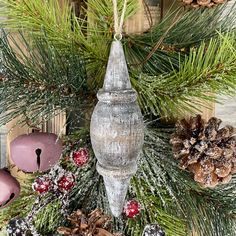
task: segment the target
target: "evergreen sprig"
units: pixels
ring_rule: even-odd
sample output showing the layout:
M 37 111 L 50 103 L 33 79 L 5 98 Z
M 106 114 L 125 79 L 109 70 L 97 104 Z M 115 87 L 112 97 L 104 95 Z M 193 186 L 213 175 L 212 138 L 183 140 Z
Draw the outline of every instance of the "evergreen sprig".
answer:
M 43 122 L 59 112 L 67 111 L 69 113 L 73 110 L 75 105 L 78 110 L 84 106 L 88 106 L 93 101 L 85 98 L 88 96 L 86 69 L 82 55 L 78 54 L 73 45 L 65 51 L 60 50 L 47 40 L 46 34 L 44 37 L 37 37 L 32 41 L 28 41 L 30 40 L 21 33 L 18 39 L 3 32 L 3 36 L 0 40 L 0 45 L 2 53 L 3 61 L 2 81 L 0 83 L 0 113 L 5 115 L 0 118 L 0 124 L 6 123 L 15 118 L 20 116 L 23 122 L 29 121 L 37 124 L 40 120 Z M 91 92 L 89 97 L 92 97 Z
M 152 76 L 145 74 L 137 75 L 138 82 L 133 83 L 139 94 L 139 100 L 143 107 L 157 115 L 162 114 L 168 117 L 172 114 L 179 115 L 183 115 L 187 111 L 191 112 L 196 111 L 198 106 L 210 101 L 217 101 L 216 97 L 220 94 L 228 95 L 229 96 L 235 94 L 236 84 L 235 76 L 236 72 L 236 66 L 235 62 L 236 58 L 236 46 L 235 35 L 226 34 L 218 36 L 218 38 L 212 39 L 207 43 L 203 42 L 196 48 L 191 48 L 188 56 L 185 56 L 185 59 L 179 59 L 179 69 L 174 69 L 168 73 L 162 74 L 158 76 Z
M 8 111 L 5 116 L 2 116 L 0 122 L 5 123 L 22 114 L 22 122 L 29 120 L 36 122 L 42 118 L 46 120 L 61 111 L 73 112 L 89 110 L 96 103 L 95 96 L 96 90 L 93 90 L 90 85 L 90 80 L 87 72 L 89 69 L 83 56 L 77 52 L 74 46 L 69 50 L 60 50 L 47 40 L 47 36 L 34 38 L 33 42 L 28 44 L 26 36 L 20 35 L 21 44 L 13 38 L 4 34 L 1 40 L 1 46 L 3 58 L 3 79 L 0 85 L 2 90 L 0 103 L 1 107 L 0 112 Z M 235 79 L 236 67 L 235 62 L 236 58 L 235 35 L 230 33 L 224 34 L 218 34 L 218 37 L 213 39 L 208 42 L 202 42 L 200 46 L 195 48 L 190 49 L 189 54 L 178 58 L 179 67 L 177 70 L 172 64 L 172 71 L 155 76 L 150 75 L 141 71 L 137 71 L 131 70 L 132 84 L 137 91 L 139 96 L 139 102 L 144 112 L 169 117 L 172 115 L 182 115 L 187 111 L 191 112 L 196 111 L 199 104 L 203 104 L 206 101 L 216 101 L 216 95 L 221 94 L 230 96 L 235 94 L 235 89 L 236 83 Z M 12 41 L 13 45 L 9 43 Z
M 216 100 L 208 95 L 210 93 L 225 92 L 227 95 L 234 91 L 223 86 L 230 81 L 230 86 L 235 87 L 235 65 L 230 62 L 235 55 L 234 50 L 231 46 L 236 47 L 233 41 L 235 26 L 236 3 L 229 10 L 225 4 L 213 9 L 185 10 L 181 8 L 171 12 L 162 21 L 147 32 L 141 35 L 124 34 L 124 46 L 132 82 L 139 95 L 139 100 L 144 112 L 150 112 L 155 115 L 168 116 L 182 115 L 185 110 L 193 112 L 201 102 L 193 99 L 197 96 L 202 101 Z M 4 0 L 4 4 L 0 9 L 0 15 L 9 15 L 2 25 L 15 30 L 22 28 L 37 35 L 41 35 L 46 33 L 48 42 L 53 44 L 58 51 L 69 52 L 73 49 L 73 53 L 81 57 L 81 53 L 85 62 L 88 89 L 94 94 L 102 85 L 109 53 L 109 49 L 113 33 L 113 16 L 111 2 L 106 0 L 102 1 L 94 0 L 89 1 L 87 6 L 88 10 L 84 9 L 87 14 L 87 19 L 80 19 L 75 14 L 66 0 L 63 7 L 56 1 L 30 0 L 26 1 Z M 132 16 L 137 10 L 137 2 L 132 0 L 128 5 L 126 18 Z M 221 59 L 221 65 L 214 63 L 214 52 L 218 56 L 219 52 L 223 53 Z M 230 71 L 228 75 L 224 74 L 219 80 L 219 73 L 220 68 Z M 195 67 L 198 68 L 198 77 L 194 77 Z M 226 40 L 219 38 L 219 30 Z M 122 1 L 119 1 L 119 8 L 122 8 Z M 230 57 L 225 57 L 226 51 Z M 211 80 L 205 78 L 211 76 Z M 204 80 L 204 86 L 200 85 Z M 194 68 L 190 66 L 194 63 Z

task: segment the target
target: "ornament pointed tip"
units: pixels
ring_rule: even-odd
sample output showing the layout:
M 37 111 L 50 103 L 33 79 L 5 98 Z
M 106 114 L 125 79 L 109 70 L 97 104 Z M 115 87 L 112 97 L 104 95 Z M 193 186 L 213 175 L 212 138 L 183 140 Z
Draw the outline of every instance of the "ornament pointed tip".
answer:
M 110 209 L 113 216 L 117 218 L 119 218 L 121 216 L 122 212 L 123 211 L 119 212 L 121 211 L 117 211 L 117 209 L 111 209 L 113 208 Z
M 104 181 L 105 185 L 111 212 L 112 212 L 113 216 L 117 217 L 117 218 L 121 216 L 123 212 L 124 202 L 125 204 L 125 198 L 127 193 L 130 180 L 130 177 L 122 179 L 120 178 L 110 177 L 104 176 Z

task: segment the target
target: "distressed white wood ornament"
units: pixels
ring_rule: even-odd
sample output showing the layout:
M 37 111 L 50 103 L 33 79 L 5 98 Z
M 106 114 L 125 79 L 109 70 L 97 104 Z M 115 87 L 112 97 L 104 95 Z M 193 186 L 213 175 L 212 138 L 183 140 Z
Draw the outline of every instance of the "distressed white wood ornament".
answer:
M 122 213 L 126 195 L 129 186 L 130 178 L 137 172 L 137 160 L 142 148 L 144 139 L 144 126 L 142 114 L 137 102 L 137 93 L 132 89 L 130 81 L 122 44 L 117 40 L 112 43 L 108 64 L 103 87 L 98 93 L 97 96 L 99 101 L 94 110 L 91 121 L 90 131 L 92 144 L 94 152 L 98 161 L 97 166 L 97 170 L 103 177 L 111 211 L 115 217 L 119 217 Z

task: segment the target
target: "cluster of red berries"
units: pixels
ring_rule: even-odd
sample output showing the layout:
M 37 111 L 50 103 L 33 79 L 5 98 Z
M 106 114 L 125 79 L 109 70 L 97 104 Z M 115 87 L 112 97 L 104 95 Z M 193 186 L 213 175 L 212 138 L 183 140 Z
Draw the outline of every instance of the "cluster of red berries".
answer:
M 60 192 L 69 192 L 75 185 L 75 178 L 73 174 L 71 173 L 65 173 L 67 174 L 63 174 L 59 179 L 55 181 L 52 181 L 49 177 L 45 176 L 43 176 L 36 178 L 33 184 L 33 190 L 39 194 L 44 194 L 48 192 L 56 187 Z
M 68 192 L 74 187 L 75 183 L 75 178 L 73 174 L 68 172 L 59 177 L 56 181 L 52 181 L 47 175 L 38 177 L 34 182 L 33 185 L 33 190 L 39 194 L 44 194 L 48 192 L 56 187 L 60 192 Z M 89 152 L 87 148 L 81 148 L 71 153 L 71 157 L 74 163 L 77 167 L 83 167 L 89 160 Z
M 123 211 L 126 217 L 132 219 L 136 217 L 140 214 L 141 208 L 141 206 L 139 202 L 135 200 L 131 200 L 129 201 L 125 204 L 124 209 Z

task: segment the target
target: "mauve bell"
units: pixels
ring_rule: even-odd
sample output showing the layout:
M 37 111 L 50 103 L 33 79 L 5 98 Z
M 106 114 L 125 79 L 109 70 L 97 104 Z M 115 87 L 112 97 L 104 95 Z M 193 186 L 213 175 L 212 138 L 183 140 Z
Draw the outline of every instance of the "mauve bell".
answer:
M 14 164 L 21 170 L 25 172 L 38 172 L 36 171 L 42 172 L 46 171 L 53 167 L 59 160 L 62 153 L 62 144 L 57 135 L 50 133 L 44 133 L 36 132 L 38 133 L 25 134 L 18 137 L 11 142 L 10 147 L 11 154 L 11 158 Z
M 94 110 L 91 121 L 90 131 L 92 144 L 95 155 L 98 160 L 97 166 L 97 170 L 103 177 L 110 206 L 113 215 L 117 217 L 121 215 L 129 185 L 130 179 L 136 172 L 137 168 L 137 159 L 142 149 L 144 137 L 144 126 L 142 114 L 137 102 L 137 93 L 132 89 L 129 77 L 128 70 L 121 41 L 114 41 L 112 44 L 103 88 L 98 92 L 97 96 L 99 101 Z
M 19 196 L 20 190 L 20 185 L 16 179 L 12 176 L 11 175 L 8 171 L 4 169 L 0 169 L 0 209 L 1 209 L 7 206 L 12 202 Z

